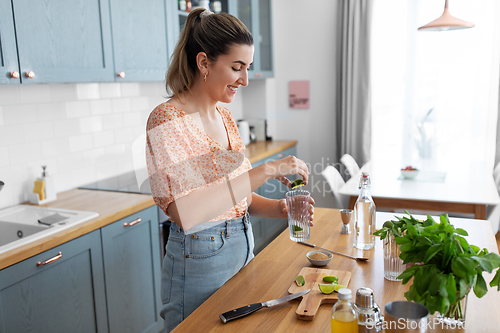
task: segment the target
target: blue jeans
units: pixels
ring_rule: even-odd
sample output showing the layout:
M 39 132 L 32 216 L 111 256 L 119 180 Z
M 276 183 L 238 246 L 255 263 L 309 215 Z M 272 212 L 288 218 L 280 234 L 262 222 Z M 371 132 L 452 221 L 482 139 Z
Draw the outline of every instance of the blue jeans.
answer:
M 183 320 L 187 317 L 226 282 L 246 265 L 253 258 L 254 240 L 248 213 L 243 217 L 231 220 L 222 220 L 220 224 L 193 234 L 185 235 L 182 229 L 174 223 L 171 224 L 162 270 L 161 293 L 163 307 L 160 313 L 161 317 L 165 319 L 165 332 L 170 332 Z

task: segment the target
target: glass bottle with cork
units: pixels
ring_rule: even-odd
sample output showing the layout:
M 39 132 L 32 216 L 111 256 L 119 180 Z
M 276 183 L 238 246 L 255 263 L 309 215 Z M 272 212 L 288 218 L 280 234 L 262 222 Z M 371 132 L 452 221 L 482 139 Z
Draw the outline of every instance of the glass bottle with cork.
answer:
M 335 304 L 332 309 L 331 324 L 331 333 L 357 333 L 358 329 L 357 314 L 354 306 L 351 301 L 352 297 L 351 289 L 346 288 L 342 288 L 338 290 L 338 296 L 339 300 Z
M 363 172 L 359 184 L 360 193 L 354 207 L 354 241 L 353 246 L 359 249 L 368 250 L 374 247 L 375 242 L 375 238 L 373 234 L 375 230 L 375 210 L 376 208 L 373 200 L 370 194 L 370 190 L 371 182 L 370 177 L 367 173 Z

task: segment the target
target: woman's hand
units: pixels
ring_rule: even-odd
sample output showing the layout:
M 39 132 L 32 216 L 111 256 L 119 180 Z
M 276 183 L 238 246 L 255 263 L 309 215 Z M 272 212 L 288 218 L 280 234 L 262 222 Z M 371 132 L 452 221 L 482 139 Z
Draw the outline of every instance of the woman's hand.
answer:
M 286 199 L 282 199 L 278 200 L 278 208 L 280 216 L 278 217 L 283 218 L 287 218 L 288 209 L 286 203 Z M 309 196 L 309 215 L 310 225 L 313 226 L 314 212 L 314 206 L 315 202 L 313 198 Z
M 301 176 L 303 180 L 304 185 L 307 185 L 309 173 L 308 168 L 304 161 L 301 160 L 294 156 L 288 156 L 282 159 L 266 163 L 266 172 L 269 177 L 277 179 L 282 183 L 289 188 L 291 187 L 291 182 L 286 176 L 297 174 Z

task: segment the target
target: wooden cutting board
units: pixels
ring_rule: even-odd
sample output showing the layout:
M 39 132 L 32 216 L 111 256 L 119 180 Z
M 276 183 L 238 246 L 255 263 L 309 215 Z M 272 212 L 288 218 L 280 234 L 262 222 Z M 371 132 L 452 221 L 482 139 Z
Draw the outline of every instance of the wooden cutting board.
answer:
M 294 281 L 287 291 L 291 294 L 310 288 L 310 292 L 303 296 L 301 301 L 296 311 L 297 318 L 303 320 L 312 321 L 319 308 L 320 305 L 326 303 L 335 303 L 338 299 L 338 293 L 334 292 L 328 295 L 322 293 L 319 289 L 318 284 L 323 283 L 323 276 L 335 276 L 339 279 L 338 283 L 347 287 L 351 277 L 351 273 L 347 271 L 341 271 L 328 269 L 324 269 L 312 267 L 303 267 L 297 275 L 303 275 L 305 279 L 305 285 L 299 287 Z

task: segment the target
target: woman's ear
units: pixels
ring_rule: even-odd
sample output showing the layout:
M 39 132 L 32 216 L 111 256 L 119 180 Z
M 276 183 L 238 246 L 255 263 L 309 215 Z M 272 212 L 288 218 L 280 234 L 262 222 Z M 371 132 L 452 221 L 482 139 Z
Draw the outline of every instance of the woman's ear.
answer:
M 200 71 L 202 75 L 208 75 L 208 65 L 209 61 L 207 56 L 205 52 L 199 52 L 196 57 L 196 61 L 198 68 Z

